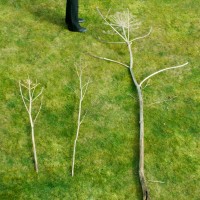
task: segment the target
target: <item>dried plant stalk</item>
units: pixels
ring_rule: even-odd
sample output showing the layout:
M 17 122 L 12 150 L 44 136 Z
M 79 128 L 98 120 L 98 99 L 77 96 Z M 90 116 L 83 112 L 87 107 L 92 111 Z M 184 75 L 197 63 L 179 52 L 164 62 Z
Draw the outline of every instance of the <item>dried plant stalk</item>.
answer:
M 88 88 L 89 82 L 90 84 L 90 79 L 88 79 L 88 80 L 83 86 L 82 74 L 83 76 L 83 69 L 81 65 L 77 66 L 76 65 L 76 69 L 77 75 L 79 79 L 79 107 L 78 116 L 77 125 L 76 136 L 74 142 L 73 152 L 72 165 L 72 178 L 74 175 L 75 160 L 76 154 L 76 149 L 78 137 L 79 137 L 80 127 L 86 115 L 86 113 L 85 113 L 82 118 L 82 103 Z
M 137 90 L 137 92 L 139 100 L 139 105 L 140 111 L 139 109 L 140 122 L 139 120 L 140 128 L 140 142 L 139 149 L 140 147 L 139 160 L 139 174 L 143 195 L 143 200 L 150 200 L 149 190 L 147 186 L 147 183 L 144 171 L 144 107 L 143 103 L 142 84 L 147 80 L 155 75 L 165 71 L 168 70 L 174 69 L 186 66 L 188 62 L 184 63 L 184 64 L 173 67 L 166 68 L 155 72 L 148 76 L 139 83 L 135 77 L 134 70 L 133 54 L 132 49 L 132 43 L 137 40 L 145 38 L 150 35 L 151 31 L 152 33 L 152 28 L 150 28 L 149 32 L 146 34 L 142 36 L 136 38 L 132 38 L 130 37 L 131 31 L 133 31 L 139 28 L 141 23 L 133 16 L 129 13 L 129 10 L 126 11 L 121 13 L 119 12 L 107 19 L 108 14 L 106 17 L 101 13 L 99 9 L 97 9 L 100 15 L 104 21 L 106 25 L 108 25 L 114 32 L 117 35 L 122 39 L 122 41 L 114 42 L 107 42 L 109 43 L 122 44 L 126 44 L 129 54 L 129 65 L 125 64 L 125 63 L 108 58 L 98 56 L 90 54 L 91 56 L 107 61 L 111 62 L 116 63 L 127 68 L 129 68 L 129 72 L 132 78 L 132 80 Z M 105 42 L 104 39 L 103 42 Z
M 33 116 L 33 102 L 41 96 L 43 92 L 43 87 L 41 90 L 37 95 L 34 94 L 36 89 L 39 85 L 39 83 L 32 83 L 32 81 L 28 78 L 27 80 L 23 82 L 19 81 L 20 94 L 25 107 L 28 114 L 29 119 L 31 128 L 31 133 L 33 149 L 34 159 L 34 164 L 36 172 L 38 173 L 38 165 L 36 147 L 35 140 L 35 136 L 34 131 L 35 123 L 40 112 L 42 105 L 42 97 L 41 100 L 40 106 L 35 116 Z M 26 90 L 28 94 L 25 97 L 23 90 Z

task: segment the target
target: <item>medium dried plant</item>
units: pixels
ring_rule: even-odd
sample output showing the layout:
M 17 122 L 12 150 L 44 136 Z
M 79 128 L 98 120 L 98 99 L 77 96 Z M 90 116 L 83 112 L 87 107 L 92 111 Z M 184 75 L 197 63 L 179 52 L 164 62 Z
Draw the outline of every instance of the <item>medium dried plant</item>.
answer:
M 30 124 L 31 128 L 31 135 L 33 148 L 34 160 L 34 164 L 36 172 L 38 173 L 39 169 L 38 168 L 37 154 L 36 150 L 35 137 L 34 130 L 36 121 L 41 110 L 42 106 L 42 99 L 43 87 L 36 95 L 35 92 L 37 88 L 40 84 L 36 82 L 37 83 L 33 83 L 29 78 L 27 80 L 23 81 L 19 81 L 19 84 L 20 94 L 26 110 L 28 114 Z M 41 100 L 39 108 L 36 112 L 33 112 L 33 105 L 38 98 L 40 98 L 41 96 Z

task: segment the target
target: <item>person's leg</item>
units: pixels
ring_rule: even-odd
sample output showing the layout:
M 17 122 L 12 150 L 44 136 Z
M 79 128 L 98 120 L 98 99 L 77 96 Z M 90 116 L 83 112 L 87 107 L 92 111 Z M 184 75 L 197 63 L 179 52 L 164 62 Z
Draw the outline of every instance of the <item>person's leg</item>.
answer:
M 65 20 L 68 25 L 70 29 L 76 29 L 80 28 L 80 26 L 78 22 L 78 0 L 67 0 L 66 9 L 66 16 Z
M 78 12 L 78 0 L 67 0 L 66 11 L 66 16 L 65 21 L 68 26 L 68 28 L 70 31 L 81 32 L 86 32 L 86 29 L 82 27 L 79 25 Z

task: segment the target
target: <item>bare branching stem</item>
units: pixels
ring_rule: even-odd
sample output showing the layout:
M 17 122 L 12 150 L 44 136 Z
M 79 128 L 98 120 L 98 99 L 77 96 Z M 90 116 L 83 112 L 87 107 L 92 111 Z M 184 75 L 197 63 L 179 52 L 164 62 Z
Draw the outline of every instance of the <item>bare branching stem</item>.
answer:
M 105 22 L 106 25 L 110 26 L 113 31 L 118 35 L 125 41 L 126 41 L 126 40 L 122 34 L 118 31 L 116 30 L 118 29 L 114 28 L 114 26 L 110 24 L 100 11 L 97 7 L 97 10 L 99 14 Z
M 78 116 L 77 125 L 76 136 L 74 142 L 73 152 L 72 163 L 72 178 L 74 175 L 75 160 L 76 154 L 76 148 L 79 135 L 80 129 L 80 127 L 86 115 L 86 112 L 82 118 L 82 103 L 83 101 L 88 88 L 89 82 L 90 84 L 90 79 L 88 80 L 86 84 L 83 85 L 82 76 L 83 73 L 81 65 L 80 66 L 76 68 L 76 71 L 79 78 L 79 94 L 80 92 L 79 99 L 79 105 Z
M 36 88 L 39 84 L 33 84 L 30 79 L 28 79 L 22 84 L 20 80 L 19 82 L 20 94 L 23 102 L 28 114 L 29 118 L 29 120 L 31 128 L 31 135 L 33 148 L 34 160 L 34 164 L 36 172 L 38 173 L 38 167 L 37 154 L 36 149 L 35 138 L 34 129 L 36 120 L 40 112 L 42 105 L 42 100 L 38 111 L 35 117 L 33 117 L 33 102 L 42 95 L 43 89 L 42 87 L 42 89 L 36 97 L 34 97 L 34 93 Z M 26 90 L 27 90 L 27 95 L 26 98 L 23 92 L 22 87 Z
M 143 200 L 150 200 L 149 190 L 148 189 L 145 176 L 144 169 L 144 107 L 143 102 L 142 85 L 144 82 L 153 76 L 164 71 L 177 68 L 186 66 L 188 63 L 181 65 L 160 70 L 152 74 L 147 77 L 139 84 L 136 78 L 135 77 L 133 68 L 134 66 L 133 54 L 132 49 L 132 42 L 137 41 L 135 40 L 143 39 L 149 36 L 152 31 L 152 28 L 150 28 L 150 31 L 145 35 L 136 38 L 130 39 L 130 35 L 131 25 L 133 29 L 137 29 L 139 23 L 136 21 L 135 23 L 132 19 L 131 21 L 131 17 L 133 18 L 130 14 L 128 9 L 127 15 L 123 13 L 123 15 L 118 13 L 113 18 L 113 22 L 108 21 L 99 10 L 100 9 L 97 9 L 100 15 L 105 22 L 106 25 L 110 26 L 113 31 L 119 36 L 120 36 L 123 41 L 121 42 L 116 42 L 119 43 L 126 43 L 129 53 L 130 58 L 129 63 L 129 65 L 110 59 L 92 55 L 93 57 L 107 61 L 116 63 L 124 66 L 128 68 L 132 78 L 132 80 L 137 90 L 137 92 L 139 100 L 139 116 L 140 122 L 139 120 L 140 128 L 140 137 L 139 141 L 140 145 L 139 146 L 140 150 L 139 157 L 139 174 L 143 195 Z M 121 16 L 125 17 L 124 18 L 123 20 Z M 113 43 L 115 42 L 110 42 Z

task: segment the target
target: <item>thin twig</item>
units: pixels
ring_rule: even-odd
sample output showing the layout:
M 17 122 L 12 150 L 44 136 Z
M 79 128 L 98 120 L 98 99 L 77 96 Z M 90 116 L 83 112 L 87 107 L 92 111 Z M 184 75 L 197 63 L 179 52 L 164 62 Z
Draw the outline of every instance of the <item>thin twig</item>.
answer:
M 83 100 L 87 91 L 89 83 L 90 83 L 90 80 L 87 81 L 89 82 L 87 82 L 85 90 L 83 91 L 82 100 Z M 82 89 L 83 89 L 83 88 L 82 87 Z
M 99 14 L 106 23 L 108 25 L 119 35 L 122 39 L 126 41 L 126 37 L 125 39 L 122 34 L 118 33 L 120 32 L 118 31 L 111 25 L 110 24 L 102 14 L 98 8 L 97 9 L 97 10 Z
M 34 102 L 40 95 L 41 97 L 41 95 L 43 92 L 44 88 L 42 88 L 41 92 L 31 101 Z
M 142 39 L 149 36 L 152 31 L 153 28 L 151 26 L 150 30 L 146 35 L 135 38 L 130 41 L 131 42 L 141 39 Z
M 107 13 L 105 18 L 107 18 L 111 10 L 111 9 L 110 7 Z
M 23 98 L 29 102 L 30 102 L 29 98 L 28 100 L 24 95 Z
M 128 34 L 127 39 L 129 42 L 130 38 L 130 16 L 129 9 L 127 9 L 128 15 L 128 20 L 127 18 L 128 22 L 127 25 L 128 23 L 128 32 L 127 30 Z
M 29 88 L 20 82 L 20 85 L 26 88 L 27 89 Z
M 36 83 L 35 86 L 31 89 L 33 89 L 32 94 L 32 98 L 34 95 L 35 90 L 39 84 L 37 84 L 37 80 L 36 79 Z
M 122 27 L 123 32 L 125 40 L 125 41 L 129 41 L 126 33 L 125 27 Z
M 80 80 L 80 75 L 78 70 L 78 66 L 76 66 L 76 71 L 77 75 L 79 78 Z
M 142 86 L 143 91 L 147 86 L 151 85 L 149 83 L 149 80 L 147 80 L 147 82 L 143 88 Z
M 88 87 L 86 86 L 92 82 L 90 79 L 90 77 L 87 82 L 82 86 L 82 90 L 83 89 L 86 87 Z
M 21 94 L 22 100 L 27 111 L 29 114 L 29 111 L 24 99 L 24 98 L 21 86 L 22 85 L 20 81 L 19 82 L 20 94 Z
M 34 124 L 35 123 L 39 114 L 42 107 L 42 98 L 41 101 L 39 109 L 34 120 Z
M 185 66 L 189 63 L 187 62 L 181 65 L 176 66 L 163 69 L 157 71 L 148 76 L 144 79 L 141 81 L 139 85 L 141 86 L 144 82 L 153 76 L 164 71 L 171 70 L 171 69 L 180 68 Z
M 80 122 L 80 124 L 82 124 L 87 114 L 87 111 L 86 111 L 82 118 Z
M 129 66 L 125 64 L 118 61 L 107 58 L 101 57 L 88 53 L 87 54 L 89 55 L 96 58 L 108 61 L 116 63 L 126 67 L 129 68 Z

